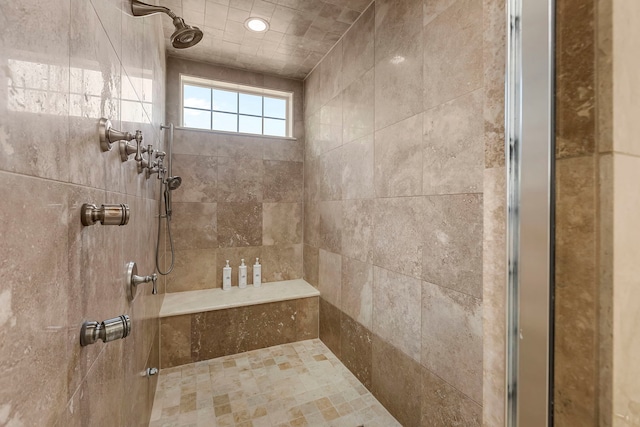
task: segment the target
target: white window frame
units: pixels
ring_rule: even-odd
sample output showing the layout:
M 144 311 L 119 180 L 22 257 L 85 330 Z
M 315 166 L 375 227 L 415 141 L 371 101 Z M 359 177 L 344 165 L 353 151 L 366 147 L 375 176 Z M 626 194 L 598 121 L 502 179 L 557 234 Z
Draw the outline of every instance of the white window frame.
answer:
M 293 139 L 293 93 L 289 92 L 238 84 L 229 82 L 206 79 L 194 76 L 180 74 L 180 127 L 197 130 L 236 135 L 245 135 L 272 138 L 288 138 Z M 232 91 L 241 94 L 254 95 L 285 100 L 286 104 L 285 125 L 286 136 L 279 136 L 238 132 L 188 127 L 184 125 L 184 84 L 192 86 L 197 86 L 215 90 L 219 90 Z M 266 115 L 263 109 L 262 118 L 273 118 Z M 238 112 L 238 116 L 243 115 Z M 213 105 L 211 107 L 213 112 Z

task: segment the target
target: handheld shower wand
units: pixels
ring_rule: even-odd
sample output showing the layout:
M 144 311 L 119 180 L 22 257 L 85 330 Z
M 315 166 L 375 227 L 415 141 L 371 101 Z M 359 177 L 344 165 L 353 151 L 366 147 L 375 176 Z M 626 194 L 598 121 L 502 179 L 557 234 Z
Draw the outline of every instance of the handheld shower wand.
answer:
M 184 19 L 176 15 L 169 9 L 165 7 L 147 4 L 137 0 L 131 0 L 131 8 L 133 16 L 137 17 L 151 15 L 157 13 L 164 13 L 172 18 L 175 30 L 171 37 L 172 46 L 178 49 L 182 49 L 192 47 L 202 40 L 203 36 L 203 32 L 198 27 L 189 25 L 185 23 Z

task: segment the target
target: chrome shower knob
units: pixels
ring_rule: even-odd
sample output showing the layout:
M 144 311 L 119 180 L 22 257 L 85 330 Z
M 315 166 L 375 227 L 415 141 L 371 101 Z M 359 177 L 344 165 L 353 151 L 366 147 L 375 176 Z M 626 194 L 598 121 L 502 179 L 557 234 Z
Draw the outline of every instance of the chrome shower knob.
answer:
M 124 339 L 131 333 L 131 322 L 129 316 L 125 314 L 114 318 L 108 319 L 99 323 L 95 321 L 87 321 L 83 323 L 80 335 L 80 342 L 81 346 L 85 346 L 96 343 L 100 339 L 105 343 L 119 339 Z
M 94 204 L 84 203 L 81 208 L 81 221 L 84 226 L 89 226 L 99 222 L 103 225 L 115 225 L 122 226 L 128 223 L 130 216 L 130 210 L 127 204 L 104 204 L 99 207 Z

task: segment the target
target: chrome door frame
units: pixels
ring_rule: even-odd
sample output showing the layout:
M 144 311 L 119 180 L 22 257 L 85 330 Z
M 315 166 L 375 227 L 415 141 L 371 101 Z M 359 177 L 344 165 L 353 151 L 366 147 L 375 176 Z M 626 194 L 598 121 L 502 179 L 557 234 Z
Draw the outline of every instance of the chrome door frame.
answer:
M 553 191 L 554 173 L 554 0 L 508 0 L 507 64 L 506 77 L 506 125 L 507 207 L 507 259 L 508 271 L 507 296 L 507 368 L 506 425 L 510 427 L 544 427 L 553 425 L 552 395 L 553 355 L 553 239 L 554 195 Z

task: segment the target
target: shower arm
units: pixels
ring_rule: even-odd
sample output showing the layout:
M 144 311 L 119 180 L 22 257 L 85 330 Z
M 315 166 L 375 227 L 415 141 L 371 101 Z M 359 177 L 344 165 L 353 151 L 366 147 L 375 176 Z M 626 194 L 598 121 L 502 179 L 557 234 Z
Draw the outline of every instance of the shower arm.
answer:
M 151 15 L 157 13 L 165 13 L 173 19 L 177 19 L 177 15 L 167 8 L 166 7 L 147 4 L 137 0 L 132 0 L 131 5 L 133 16 L 146 16 Z

